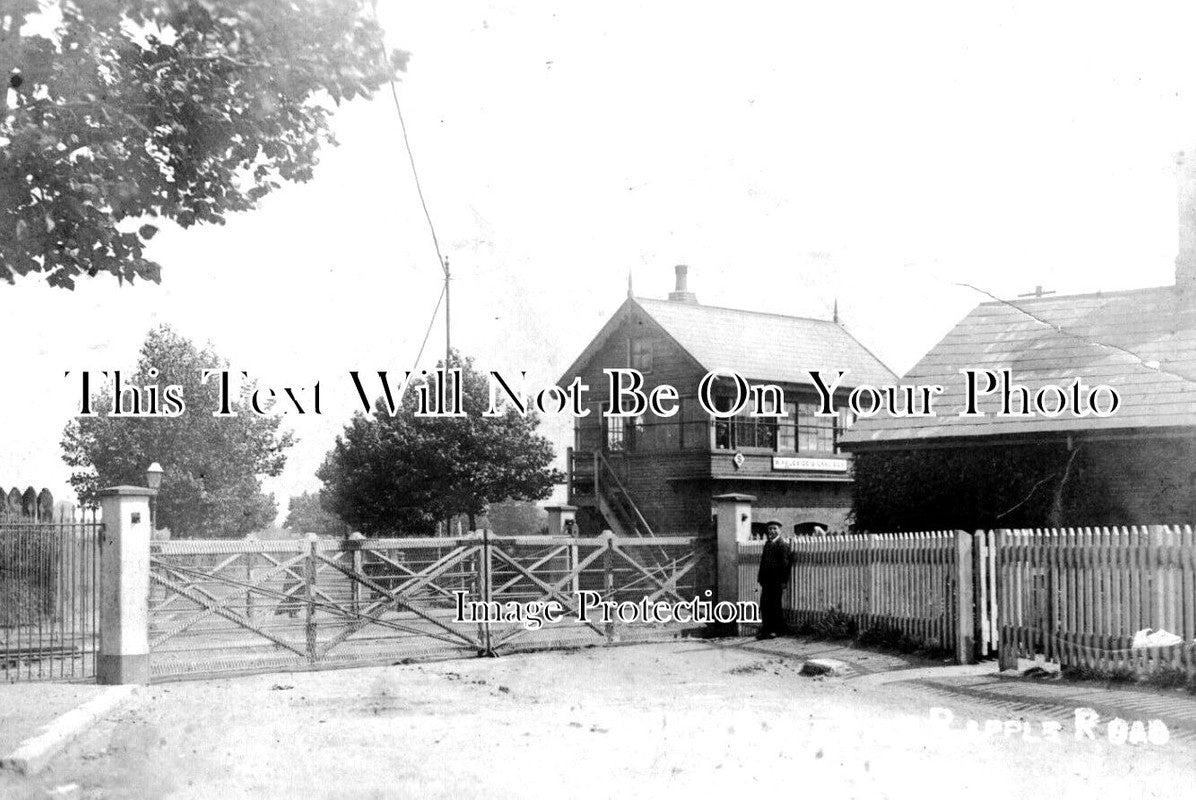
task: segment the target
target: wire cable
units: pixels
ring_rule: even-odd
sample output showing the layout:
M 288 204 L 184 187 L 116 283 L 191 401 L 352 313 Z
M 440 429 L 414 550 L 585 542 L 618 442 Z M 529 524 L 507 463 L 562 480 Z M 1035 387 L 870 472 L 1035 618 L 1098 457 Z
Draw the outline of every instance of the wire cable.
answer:
M 446 291 L 446 287 L 442 286 L 440 295 L 438 299 L 432 315 L 422 343 L 413 367 L 412 372 L 417 368 L 429 338 Z
M 408 134 L 397 91 L 397 87 L 390 64 L 385 42 L 385 35 L 377 16 L 377 4 L 374 0 L 373 5 L 374 21 L 380 33 L 379 42 L 383 63 L 387 65 L 389 70 L 388 81 L 393 102 L 399 121 L 404 143 L 418 196 L 428 225 L 438 262 L 447 277 L 448 273 L 431 216 L 424 196 Z

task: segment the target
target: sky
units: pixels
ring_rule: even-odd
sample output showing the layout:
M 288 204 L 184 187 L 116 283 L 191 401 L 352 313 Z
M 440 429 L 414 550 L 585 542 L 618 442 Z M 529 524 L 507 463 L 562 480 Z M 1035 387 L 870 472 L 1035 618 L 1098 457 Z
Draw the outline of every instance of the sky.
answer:
M 828 319 L 837 300 L 844 325 L 900 375 L 977 303 L 1044 288 L 1063 294 L 1164 285 L 1173 282 L 1176 241 L 1175 152 L 1196 149 L 1196 74 L 1189 54 L 1196 9 L 1177 3 L 1135 8 L 1097 3 L 752 3 L 378 2 L 389 44 L 412 53 L 398 92 L 431 218 L 452 268 L 452 341 L 483 368 L 528 373 L 532 386 L 557 380 L 626 296 L 629 273 L 637 295 L 662 298 L 673 288 L 674 264 L 689 264 L 689 286 L 702 303 Z M 313 473 L 358 404 L 347 371 L 411 370 L 430 322 L 434 327 L 420 367 L 431 367 L 444 350 L 443 313 L 431 318 L 443 280 L 414 185 L 392 98 L 387 92 L 341 106 L 333 120 L 339 147 L 325 150 L 312 182 L 287 187 L 220 227 L 163 228 L 147 252 L 164 266 L 161 284 L 121 285 L 105 275 L 66 293 L 34 278 L 0 286 L 0 335 L 8 376 L 0 396 L 0 485 L 43 486 L 71 500 L 58 442 L 79 400 L 64 371 L 131 368 L 146 331 L 162 322 L 215 347 L 239 369 L 276 388 L 321 382 L 324 413 L 286 419 L 298 438 L 283 475 L 266 483 L 285 511 L 287 497 L 320 486 Z M 572 422 L 563 416 L 544 427 L 564 451 Z

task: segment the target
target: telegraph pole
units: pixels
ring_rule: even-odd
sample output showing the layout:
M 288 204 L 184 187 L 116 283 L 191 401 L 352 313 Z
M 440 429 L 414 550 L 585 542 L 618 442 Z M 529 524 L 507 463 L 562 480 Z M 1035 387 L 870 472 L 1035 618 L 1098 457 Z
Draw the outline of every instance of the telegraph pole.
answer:
M 448 257 L 444 257 L 442 264 L 445 282 L 445 350 L 444 369 L 442 377 L 438 382 L 441 389 L 441 402 L 440 411 L 444 412 L 449 401 L 449 392 L 448 385 L 451 354 L 450 321 L 450 265 Z M 444 523 L 445 527 L 444 532 L 445 537 L 453 536 L 452 525 L 452 513 L 445 517 Z

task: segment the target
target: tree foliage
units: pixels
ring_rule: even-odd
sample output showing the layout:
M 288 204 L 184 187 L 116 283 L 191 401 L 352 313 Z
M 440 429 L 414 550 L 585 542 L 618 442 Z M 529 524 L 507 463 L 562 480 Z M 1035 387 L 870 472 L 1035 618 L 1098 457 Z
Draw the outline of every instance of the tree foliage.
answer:
M 501 416 L 485 419 L 480 413 L 489 404 L 486 379 L 474 368 L 472 360 L 453 356 L 453 365 L 462 367 L 462 391 L 466 416 L 453 418 L 415 417 L 416 389 L 408 388 L 394 417 L 379 398 L 372 415 L 355 414 L 316 474 L 324 483 L 325 506 L 366 535 L 426 535 L 433 532 L 437 521 L 459 514 L 469 516 L 471 529 L 475 518 L 485 512 L 489 504 L 506 500 L 536 500 L 545 498 L 564 475 L 550 467 L 554 456 L 552 443 L 536 432 L 539 422 L 533 414 L 521 416 L 510 408 Z
M 501 536 L 533 536 L 547 532 L 547 513 L 533 503 L 525 501 L 515 501 L 492 502 L 486 512 L 486 526 Z
M 187 405 L 184 413 L 173 417 L 108 416 L 113 406 L 110 393 L 93 395 L 97 416 L 75 418 L 66 428 L 62 445 L 64 461 L 74 469 L 70 481 L 84 503 L 93 501 L 98 488 L 119 484 L 144 485 L 146 468 L 156 460 L 164 469 L 162 484 L 156 503 L 156 524 L 181 537 L 239 536 L 271 524 L 278 510 L 273 495 L 263 494 L 261 477 L 279 475 L 285 463 L 285 450 L 292 445 L 292 434 L 280 431 L 280 416 L 241 413 L 233 417 L 213 417 L 219 406 L 216 382 L 201 383 L 201 370 L 227 368 L 227 363 L 209 346 L 201 349 L 165 325 L 148 333 L 134 374 L 121 373 L 122 384 L 136 386 L 179 384 Z M 124 393 L 121 408 L 131 409 L 132 394 Z M 253 385 L 246 384 L 242 391 L 252 391 Z
M 296 533 L 312 533 L 340 536 L 349 534 L 349 526 L 340 518 L 323 507 L 320 492 L 304 492 L 290 498 L 287 516 L 284 523 L 284 527 Z
M 54 286 L 73 288 L 78 277 L 107 271 L 122 280 L 160 280 L 160 266 L 143 256 L 145 244 L 157 231 L 150 219 L 170 219 L 184 228 L 202 222 L 222 223 L 228 213 L 247 209 L 283 183 L 310 179 L 321 143 L 331 142 L 328 102 L 370 95 L 405 66 L 405 53 L 383 53 L 381 32 L 365 0 L 63 0 L 39 12 L 39 0 L 0 0 L 0 106 L 0 279 L 40 272 Z

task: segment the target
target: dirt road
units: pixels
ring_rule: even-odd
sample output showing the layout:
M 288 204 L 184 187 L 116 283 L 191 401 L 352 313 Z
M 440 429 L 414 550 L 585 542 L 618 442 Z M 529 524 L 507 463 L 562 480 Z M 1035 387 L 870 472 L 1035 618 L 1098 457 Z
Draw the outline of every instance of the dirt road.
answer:
M 381 668 L 276 675 L 151 686 L 125 713 L 93 730 L 29 786 L 7 785 L 11 795 L 42 798 L 59 786 L 60 796 L 107 798 L 238 798 L 571 797 L 750 796 L 754 795 L 852 797 L 1017 796 L 1094 798 L 1114 793 L 1140 797 L 1186 797 L 1196 773 L 1196 747 L 1177 736 L 1165 744 L 1111 743 L 1102 719 L 1095 740 L 1076 741 L 1071 717 L 995 709 L 980 702 L 928 692 L 914 684 L 799 676 L 800 662 L 744 644 L 689 642 L 547 653 Z M 968 734 L 967 719 L 976 720 L 977 734 Z M 1058 742 L 1047 734 L 1058 723 Z

